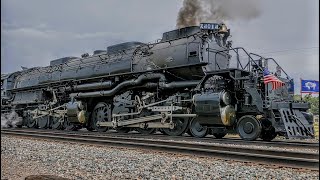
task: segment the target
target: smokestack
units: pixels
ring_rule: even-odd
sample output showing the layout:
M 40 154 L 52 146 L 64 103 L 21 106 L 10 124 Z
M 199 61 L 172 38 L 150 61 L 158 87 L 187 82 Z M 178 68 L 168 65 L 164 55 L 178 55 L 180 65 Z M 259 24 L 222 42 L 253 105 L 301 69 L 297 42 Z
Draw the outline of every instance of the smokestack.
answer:
M 177 19 L 177 25 L 176 23 L 177 28 L 182 28 L 188 26 L 198 26 L 202 22 L 218 22 L 230 20 L 238 20 L 236 19 L 249 20 L 257 17 L 260 15 L 260 11 L 259 0 L 184 0 L 182 8 L 179 11 Z

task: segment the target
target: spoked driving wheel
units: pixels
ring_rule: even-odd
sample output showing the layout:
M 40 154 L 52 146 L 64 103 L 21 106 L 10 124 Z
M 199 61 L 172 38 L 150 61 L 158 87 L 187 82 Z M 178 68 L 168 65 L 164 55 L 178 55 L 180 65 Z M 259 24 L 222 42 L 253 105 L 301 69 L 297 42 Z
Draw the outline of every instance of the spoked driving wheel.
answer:
M 49 127 L 49 116 L 44 116 L 37 119 L 38 123 L 37 121 L 38 124 L 38 127 L 42 129 L 45 129 Z
M 57 130 L 62 130 L 63 128 L 63 122 L 62 124 L 63 120 L 63 117 L 52 117 L 51 119 L 50 128 Z
M 118 127 L 114 129 L 116 130 L 116 131 L 120 133 L 128 133 L 131 129 L 127 127 Z
M 166 134 L 172 136 L 179 136 L 186 132 L 187 129 L 189 124 L 189 119 L 187 118 L 173 118 L 174 128 L 172 129 L 167 128 L 163 128 L 162 131 Z
M 200 138 L 204 137 L 208 134 L 208 130 L 207 126 L 202 126 L 196 119 L 192 119 L 194 120 L 191 120 L 189 127 L 189 132 L 188 134 L 193 136 L 194 137 Z
M 139 133 L 144 134 L 153 134 L 157 131 L 156 130 L 155 128 L 138 128 L 136 129 Z
M 188 128 L 186 132 L 189 136 L 193 136 L 190 131 L 190 128 Z
M 142 134 L 152 134 L 156 132 L 156 128 L 150 128 L 147 127 L 143 128 L 136 128 L 137 131 Z M 147 111 L 143 111 L 139 116 L 139 117 L 143 117 L 152 115 L 155 113 Z
M 260 136 L 262 128 L 261 123 L 261 122 L 257 120 L 254 116 L 248 115 L 247 115 L 240 118 L 237 124 L 237 130 L 241 138 L 245 140 L 255 140 Z
M 99 102 L 95 107 L 93 111 L 91 122 L 91 127 L 98 131 L 99 132 L 106 132 L 109 128 L 104 126 L 100 126 L 96 124 L 99 122 L 106 122 L 110 121 L 109 119 L 110 107 L 111 106 L 104 102 Z
M 28 111 L 25 117 L 27 121 L 27 127 L 32 128 L 37 128 L 37 123 L 36 119 L 33 119 L 33 117 L 31 113 L 29 112 Z
M 125 106 L 117 105 L 116 105 L 113 110 L 113 114 L 126 114 L 130 112 L 129 108 L 123 107 Z M 114 129 L 116 130 L 116 131 L 120 133 L 127 133 L 132 129 L 128 127 L 118 127 Z M 121 116 L 120 118 L 119 116 L 119 121 L 121 121 L 129 119 L 129 116 Z
M 165 133 L 162 128 L 159 128 L 158 131 L 163 134 L 167 135 L 169 135 Z

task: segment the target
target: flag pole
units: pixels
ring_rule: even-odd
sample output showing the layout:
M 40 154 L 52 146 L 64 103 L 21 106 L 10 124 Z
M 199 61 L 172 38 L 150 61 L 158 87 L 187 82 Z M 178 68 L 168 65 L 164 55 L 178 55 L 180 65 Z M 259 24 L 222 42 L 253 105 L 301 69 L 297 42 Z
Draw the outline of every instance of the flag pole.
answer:
M 300 86 L 300 90 L 301 102 L 303 100 L 302 97 L 302 78 L 300 76 L 300 84 L 301 88 Z

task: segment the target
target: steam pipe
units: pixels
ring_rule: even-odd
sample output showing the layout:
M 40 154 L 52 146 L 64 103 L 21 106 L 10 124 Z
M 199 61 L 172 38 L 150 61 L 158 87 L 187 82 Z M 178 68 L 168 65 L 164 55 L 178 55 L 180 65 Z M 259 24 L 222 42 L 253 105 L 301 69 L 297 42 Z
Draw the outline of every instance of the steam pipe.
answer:
M 145 88 L 149 88 L 147 89 L 154 88 L 158 87 L 158 83 L 155 83 L 150 82 L 143 84 L 143 85 L 131 87 L 130 89 Z
M 70 97 L 79 98 L 101 97 L 108 96 L 112 96 L 122 89 L 129 86 L 136 86 L 141 84 L 144 80 L 159 79 L 160 82 L 164 82 L 165 81 L 165 77 L 164 75 L 159 73 L 154 73 L 156 74 L 148 74 L 140 75 L 137 79 L 133 79 L 125 81 L 119 84 L 114 88 L 110 90 L 104 91 L 100 91 L 81 93 L 74 93 L 70 94 Z
M 67 87 L 64 89 L 68 91 L 72 90 L 77 91 L 87 90 L 98 89 L 109 88 L 114 84 L 110 81 L 106 81 L 104 82 L 93 83 L 87 84 L 76 85 L 72 87 L 74 88 L 70 87 Z
M 165 82 L 160 83 L 160 88 L 165 89 L 180 88 L 193 87 L 197 86 L 200 82 L 201 81 L 192 81 L 186 82 L 182 81 L 180 82 L 179 80 L 178 82 L 164 83 Z

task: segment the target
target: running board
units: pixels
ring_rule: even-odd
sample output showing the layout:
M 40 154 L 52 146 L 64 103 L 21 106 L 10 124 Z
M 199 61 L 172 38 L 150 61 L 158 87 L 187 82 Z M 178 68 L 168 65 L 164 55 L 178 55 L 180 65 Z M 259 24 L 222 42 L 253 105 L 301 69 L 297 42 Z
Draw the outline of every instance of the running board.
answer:
M 131 125 L 135 124 L 142 123 L 150 121 L 158 120 L 163 118 L 163 115 L 161 114 L 158 114 L 154 115 L 148 116 L 136 118 L 126 120 L 122 120 L 115 123 L 113 121 L 107 122 L 98 122 L 97 125 L 101 126 L 114 127 L 118 127 Z
M 292 109 L 284 108 L 280 108 L 279 111 L 281 115 L 281 117 L 285 126 L 288 138 L 314 138 L 314 130 L 313 125 L 308 122 L 300 111 L 296 109 L 290 110 Z
M 114 127 L 114 128 L 123 126 L 128 127 L 140 127 L 141 123 L 149 123 L 150 128 L 168 128 L 168 126 L 171 130 L 173 127 L 172 123 L 165 123 L 165 119 L 166 120 L 169 118 L 190 118 L 198 116 L 195 114 L 173 114 L 161 113 L 163 114 L 159 114 L 148 116 L 136 118 L 124 120 L 115 121 L 103 122 L 97 122 L 97 125 L 103 127 Z M 156 120 L 161 120 L 160 124 L 158 123 L 155 124 L 150 122 L 150 121 L 154 121 Z M 140 122 L 140 126 L 139 124 Z
M 118 121 L 117 124 L 119 126 L 126 126 L 128 125 L 140 123 L 150 121 L 161 119 L 163 118 L 163 115 L 161 114 L 156 114 L 158 115 L 154 115 L 143 117 L 131 119 L 126 120 L 122 121 Z

